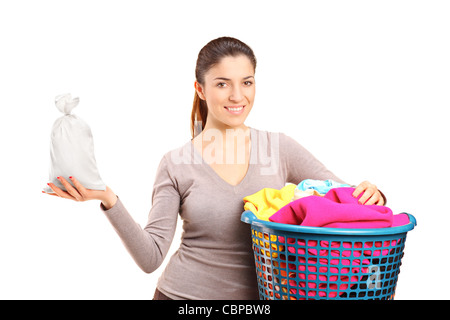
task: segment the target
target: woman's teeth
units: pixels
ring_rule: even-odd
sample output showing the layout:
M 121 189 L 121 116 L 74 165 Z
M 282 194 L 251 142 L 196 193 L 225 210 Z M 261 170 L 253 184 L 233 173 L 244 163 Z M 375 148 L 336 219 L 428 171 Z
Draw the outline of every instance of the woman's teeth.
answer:
M 230 111 L 234 112 L 238 112 L 242 110 L 244 107 L 245 106 L 241 106 L 237 107 L 224 107 Z

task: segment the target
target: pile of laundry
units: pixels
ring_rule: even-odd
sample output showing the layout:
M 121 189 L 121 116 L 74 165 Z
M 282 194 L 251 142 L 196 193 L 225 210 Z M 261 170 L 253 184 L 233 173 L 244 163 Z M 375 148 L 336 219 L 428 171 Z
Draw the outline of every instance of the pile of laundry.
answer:
M 394 215 L 391 209 L 385 206 L 375 205 L 362 205 L 358 201 L 362 194 L 357 197 L 353 196 L 354 189 L 348 185 L 338 183 L 332 180 L 318 180 L 306 179 L 297 185 L 293 184 L 288 184 L 281 189 L 265 188 L 252 195 L 244 197 L 244 210 L 250 210 L 261 220 L 281 223 L 315 227 L 344 228 L 383 228 L 404 225 L 409 222 L 409 217 L 405 214 Z
M 269 188 L 265 188 L 252 195 L 244 197 L 244 210 L 250 210 L 261 220 L 287 224 L 314 227 L 341 228 L 385 228 L 405 225 L 410 222 L 407 214 L 394 214 L 389 207 L 377 205 L 362 205 L 358 201 L 362 194 L 357 197 L 352 196 L 355 188 L 329 180 L 315 180 L 307 179 L 297 185 L 289 184 L 279 190 Z M 281 283 L 289 284 L 289 292 L 304 297 L 313 295 L 333 297 L 346 295 L 351 288 L 353 283 L 360 281 L 370 273 L 369 266 L 376 264 L 380 258 L 394 260 L 393 249 L 401 240 L 365 242 L 335 241 L 315 241 L 277 236 L 272 248 L 280 249 L 288 247 L 280 251 L 278 257 L 285 261 L 280 266 L 285 267 L 287 272 L 281 272 L 288 278 L 282 279 Z M 292 255 L 296 262 L 290 263 L 290 259 L 286 259 L 286 255 Z M 312 267 L 314 272 L 309 272 Z M 326 288 L 331 289 L 327 293 Z M 311 259 L 313 264 L 309 265 Z

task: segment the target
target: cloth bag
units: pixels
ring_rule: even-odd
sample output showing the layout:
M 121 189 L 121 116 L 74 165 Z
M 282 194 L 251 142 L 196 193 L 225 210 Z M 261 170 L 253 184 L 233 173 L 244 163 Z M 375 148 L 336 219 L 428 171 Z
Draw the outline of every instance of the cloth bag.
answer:
M 57 178 L 61 176 L 73 185 L 69 177 L 74 176 L 86 189 L 102 190 L 106 190 L 106 186 L 102 180 L 99 174 L 94 154 L 94 148 L 92 132 L 88 124 L 71 112 L 79 104 L 79 98 L 72 98 L 71 94 L 64 94 L 56 97 L 55 102 L 57 109 L 64 114 L 54 122 L 52 129 L 50 151 L 51 162 L 49 172 L 49 181 L 65 191 L 67 191 Z M 45 186 L 44 191 L 48 193 L 54 193 L 50 186 Z

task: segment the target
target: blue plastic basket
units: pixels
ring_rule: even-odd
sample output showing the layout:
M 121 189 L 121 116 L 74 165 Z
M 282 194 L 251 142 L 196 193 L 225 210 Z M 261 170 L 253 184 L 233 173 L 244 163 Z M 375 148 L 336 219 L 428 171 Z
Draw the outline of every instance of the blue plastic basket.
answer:
M 260 220 L 250 211 L 244 211 L 241 217 L 242 221 L 251 225 L 253 248 L 260 299 L 265 300 L 346 299 L 358 300 L 365 299 L 393 299 L 395 291 L 406 239 L 406 234 L 416 226 L 416 221 L 413 215 L 408 214 L 410 222 L 403 226 L 387 228 L 365 229 L 347 229 L 337 228 L 307 227 L 277 223 Z

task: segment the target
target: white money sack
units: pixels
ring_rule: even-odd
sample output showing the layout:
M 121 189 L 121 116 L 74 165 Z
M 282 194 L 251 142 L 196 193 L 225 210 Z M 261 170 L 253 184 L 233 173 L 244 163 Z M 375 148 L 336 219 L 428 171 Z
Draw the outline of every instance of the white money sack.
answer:
M 71 94 L 64 94 L 56 97 L 55 102 L 57 109 L 64 114 L 54 122 L 51 134 L 50 154 L 51 160 L 49 172 L 49 181 L 65 191 L 66 189 L 57 178 L 61 176 L 73 185 L 69 178 L 71 176 L 75 177 L 86 189 L 105 190 L 106 186 L 102 180 L 98 171 L 94 151 L 94 146 L 92 133 L 88 124 L 71 112 L 79 104 L 79 98 L 72 98 Z M 55 193 L 47 184 L 43 190 L 48 193 Z

